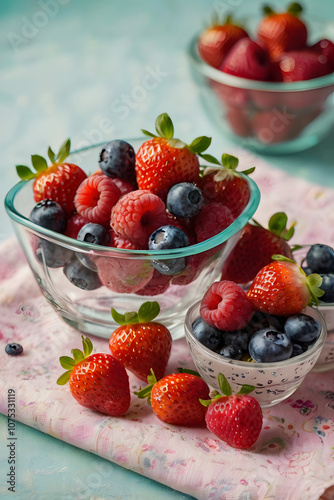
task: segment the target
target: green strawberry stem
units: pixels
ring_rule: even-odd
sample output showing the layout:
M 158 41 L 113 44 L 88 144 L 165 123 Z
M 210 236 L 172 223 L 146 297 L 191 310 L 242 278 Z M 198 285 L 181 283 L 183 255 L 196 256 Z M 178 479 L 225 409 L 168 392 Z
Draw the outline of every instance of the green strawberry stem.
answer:
M 289 5 L 287 10 L 286 12 L 298 17 L 303 10 L 302 6 L 297 2 L 294 2 Z M 269 5 L 264 5 L 262 9 L 264 14 L 268 16 L 278 13 L 276 11 L 272 9 Z
M 228 173 L 233 172 L 237 174 L 241 173 L 245 175 L 248 175 L 254 172 L 255 166 L 250 168 L 239 172 L 235 172 L 239 164 L 239 159 L 231 154 L 223 153 L 220 161 L 212 155 L 208 154 L 200 154 L 201 158 L 202 158 L 209 163 L 216 165 L 215 167 L 201 166 L 201 174 L 205 176 L 206 175 L 216 170 L 217 174 L 215 177 L 215 181 L 223 180 Z
M 200 399 L 201 404 L 208 407 L 213 401 L 222 397 L 227 396 L 227 397 L 232 395 L 232 389 L 228 381 L 225 376 L 221 373 L 219 373 L 217 378 L 220 389 L 222 394 L 217 391 L 212 392 L 212 399 L 206 400 Z M 246 384 L 244 384 L 241 388 L 235 395 L 244 395 L 248 394 L 253 391 L 256 387 Z
M 167 113 L 162 113 L 156 119 L 155 123 L 156 135 L 144 129 L 141 130 L 144 134 L 150 137 L 155 138 L 159 137 L 163 138 L 167 140 L 171 147 L 182 149 L 182 148 L 187 147 L 192 153 L 201 155 L 210 145 L 212 139 L 206 136 L 201 136 L 195 139 L 189 144 L 183 142 L 178 139 L 174 138 L 174 127 L 173 123 L 171 119 Z
M 37 177 L 41 172 L 45 171 L 48 167 L 47 162 L 44 157 L 34 154 L 36 155 L 31 155 L 31 161 L 32 165 L 35 170 L 35 173 L 28 167 L 24 165 L 16 165 L 16 169 L 17 173 L 21 180 L 29 180 Z M 70 139 L 68 137 L 60 147 L 56 156 L 50 146 L 48 149 L 48 156 L 52 164 L 56 163 L 60 164 L 67 158 L 70 153 L 70 149 L 71 145 Z
M 277 254 L 272 255 L 272 260 L 292 263 L 296 265 L 301 273 L 306 277 L 306 285 L 309 291 L 310 295 L 310 300 L 308 304 L 310 306 L 314 305 L 317 306 L 320 304 L 318 298 L 323 296 L 325 292 L 320 288 L 322 283 L 322 277 L 318 274 L 314 273 L 307 276 L 303 269 L 299 266 L 297 262 L 285 256 Z
M 294 228 L 297 223 L 295 220 L 290 227 L 291 228 L 287 228 L 287 223 L 288 219 L 287 215 L 283 212 L 277 212 L 270 217 L 268 224 L 268 229 L 270 232 L 287 241 L 291 239 L 294 234 Z M 253 218 L 254 224 L 260 227 L 264 227 L 260 223 Z
M 157 317 L 160 312 L 160 308 L 159 303 L 155 301 L 151 302 L 147 301 L 142 304 L 137 312 L 133 311 L 131 312 L 127 312 L 124 314 L 118 313 L 115 309 L 111 308 L 111 314 L 114 321 L 120 325 L 126 325 L 136 323 L 147 323 L 152 321 Z
M 60 363 L 63 368 L 67 370 L 58 378 L 57 383 L 59 385 L 65 385 L 69 381 L 71 373 L 74 367 L 75 366 L 85 359 L 92 353 L 93 349 L 93 345 L 91 341 L 88 337 L 81 336 L 82 340 L 83 348 L 83 352 L 79 349 L 72 349 L 71 353 L 72 353 L 73 358 L 67 356 L 63 356 L 59 358 Z
M 147 376 L 147 379 L 148 385 L 142 389 L 138 390 L 140 391 L 135 391 L 134 393 L 138 398 L 143 399 L 147 399 L 147 403 L 151 405 L 151 393 L 153 386 L 157 383 L 157 379 L 152 368 L 150 370 L 151 374 Z
M 195 375 L 196 376 L 201 377 L 199 373 L 197 371 L 193 370 L 180 367 L 177 368 L 177 369 L 179 373 L 186 373 L 191 375 Z

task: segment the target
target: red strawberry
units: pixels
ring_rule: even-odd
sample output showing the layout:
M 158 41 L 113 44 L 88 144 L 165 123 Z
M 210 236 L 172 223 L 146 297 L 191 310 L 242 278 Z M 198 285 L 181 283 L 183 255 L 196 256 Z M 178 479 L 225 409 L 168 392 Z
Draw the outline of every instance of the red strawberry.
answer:
M 158 381 L 153 370 L 147 378 L 149 385 L 140 391 L 135 393 L 139 398 L 143 399 L 148 398 L 148 402 L 152 405 L 152 409 L 156 416 L 163 422 L 168 424 L 192 427 L 193 426 L 201 426 L 205 424 L 205 420 L 206 408 L 201 404 L 200 400 L 209 398 L 209 388 L 205 381 L 193 372 L 184 372 L 167 375 Z
M 57 157 L 50 147 L 48 153 L 52 165 L 48 167 L 47 162 L 41 155 L 32 155 L 32 164 L 37 173 L 32 172 L 28 167 L 21 165 L 16 166 L 17 172 L 20 178 L 24 180 L 35 179 L 33 186 L 33 196 L 35 201 L 38 202 L 44 199 L 51 199 L 59 203 L 65 211 L 69 214 L 75 211 L 74 200 L 75 195 L 78 187 L 87 176 L 85 172 L 80 167 L 76 165 L 64 162 L 70 151 L 70 141 L 68 138 L 60 148 Z
M 172 342 L 172 338 L 168 329 L 163 324 L 152 321 L 160 313 L 160 308 L 158 302 L 145 302 L 140 307 L 138 313 L 132 312 L 121 314 L 112 309 L 112 315 L 114 320 L 121 325 L 112 334 L 109 343 L 109 347 L 112 355 L 120 361 L 128 370 L 132 372 L 141 380 L 146 381 L 151 369 L 156 373 L 159 379 L 164 375 L 170 355 Z
M 205 62 L 214 67 L 218 68 L 227 55 L 230 50 L 237 41 L 248 36 L 247 32 L 241 27 L 232 22 L 231 16 L 228 16 L 224 24 L 218 24 L 216 23 L 212 26 L 206 29 L 200 36 L 198 42 L 198 48 L 200 55 Z
M 262 428 L 263 418 L 261 406 L 255 398 L 248 395 L 255 388 L 252 386 L 244 385 L 237 394 L 233 394 L 230 386 L 226 378 L 220 373 L 218 376 L 219 387 L 224 395 L 217 394 L 214 398 L 208 401 L 202 401 L 203 405 L 207 406 L 207 410 L 205 418 L 207 428 L 220 439 L 232 447 L 239 449 L 247 449 L 254 445 L 258 438 Z
M 272 59 L 276 59 L 284 52 L 303 49 L 306 45 L 307 37 L 307 29 L 302 20 L 298 17 L 302 11 L 302 7 L 298 3 L 294 2 L 289 7 L 286 13 L 275 13 L 270 7 L 265 6 L 263 10 L 266 15 L 262 20 L 258 28 L 258 38 L 261 39 L 266 46 Z
M 158 136 L 144 130 L 143 132 L 153 138 L 143 143 L 137 152 L 136 157 L 136 173 L 138 186 L 140 190 L 149 190 L 165 201 L 169 189 L 175 184 L 182 182 L 197 182 L 199 175 L 199 162 L 197 156 L 208 148 L 211 142 L 209 138 L 204 136 L 196 139 L 189 145 L 187 145 L 178 140 L 173 138 L 174 132 L 173 122 L 165 112 L 156 119 L 156 129 Z
M 263 48 L 254 41 L 249 38 L 243 38 L 235 44 L 219 69 L 224 72 L 235 76 L 248 79 L 265 81 L 269 80 L 272 70 L 272 63 L 268 54 Z
M 119 361 L 109 354 L 102 353 L 92 354 L 93 346 L 89 338 L 82 336 L 83 352 L 78 349 L 72 349 L 73 358 L 66 356 L 60 357 L 60 365 L 67 370 L 57 381 L 57 384 L 64 385 L 69 381 L 70 390 L 73 396 L 79 404 L 90 409 L 112 416 L 119 416 L 125 414 L 130 405 L 130 393 L 128 376 L 124 367 Z
M 317 52 L 318 54 L 326 57 L 332 71 L 334 71 L 334 43 L 327 39 L 322 39 L 312 46 L 311 45 L 310 50 Z
M 168 218 L 164 202 L 159 197 L 148 190 L 136 190 L 122 196 L 114 207 L 111 213 L 111 226 L 117 235 L 134 241 L 143 247 L 147 248 L 150 235 L 158 228 L 166 224 Z
M 227 228 L 234 220 L 233 216 L 230 209 L 226 206 L 218 202 L 211 202 L 204 206 L 199 214 L 195 220 L 195 232 L 198 243 L 206 240 L 216 235 Z
M 247 181 L 242 174 L 248 175 L 253 172 L 255 168 L 251 168 L 245 171 L 240 172 L 236 171 L 239 161 L 236 157 L 223 153 L 221 164 L 211 156 L 217 166 L 204 168 L 203 176 L 200 180 L 199 185 L 202 191 L 204 197 L 207 202 L 218 202 L 228 207 L 234 218 L 238 217 L 247 205 L 250 198 L 250 191 Z
M 200 315 L 208 324 L 224 331 L 234 331 L 242 328 L 246 326 L 253 315 L 253 307 L 244 290 L 238 285 L 231 281 L 218 281 L 211 284 L 203 297 L 200 306 Z
M 332 69 L 326 56 L 320 55 L 314 51 L 308 50 L 304 50 L 302 51 L 293 51 L 285 53 L 280 57 L 279 64 L 283 79 L 284 82 L 291 82 L 309 80 L 315 78 L 321 77 L 332 72 Z
M 317 297 L 324 295 L 319 287 L 323 279 L 318 275 L 314 274 L 307 276 L 301 268 L 293 261 L 282 256 L 274 256 L 279 259 L 267 265 L 259 271 L 252 283 L 247 294 L 250 301 L 255 309 L 262 312 L 285 317 L 295 314 L 297 314 L 309 304 L 313 303 L 317 303 Z
M 257 112 L 254 117 L 252 123 L 253 133 L 260 143 L 267 145 L 268 144 L 274 144 L 293 139 L 296 135 L 294 125 L 296 114 L 286 112 L 286 109 L 283 113 L 276 108 L 270 110 Z
M 282 212 L 278 212 L 269 219 L 268 230 L 257 223 L 253 224 L 249 223 L 245 226 L 237 243 L 223 266 L 221 279 L 233 281 L 240 284 L 246 284 L 254 279 L 257 273 L 266 265 L 272 261 L 272 255 L 277 254 L 281 254 L 291 258 L 291 250 L 287 241 L 293 236 L 295 223 L 288 229 L 286 228 L 287 220 L 286 214 Z
M 244 107 L 230 105 L 227 108 L 226 117 L 231 128 L 233 132 L 237 135 L 241 137 L 249 137 L 251 134 L 251 130 L 250 121 L 247 112 Z

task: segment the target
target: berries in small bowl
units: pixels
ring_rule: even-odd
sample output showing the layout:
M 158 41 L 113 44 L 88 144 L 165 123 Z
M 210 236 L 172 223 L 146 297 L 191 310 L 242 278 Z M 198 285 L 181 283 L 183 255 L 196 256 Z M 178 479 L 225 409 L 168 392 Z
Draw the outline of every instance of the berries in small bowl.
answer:
M 189 47 L 188 53 L 195 80 L 199 84 L 206 110 L 223 132 L 245 147 L 265 153 L 289 153 L 303 150 L 317 144 L 329 133 L 334 122 L 333 104 L 334 78 L 334 47 L 330 24 L 318 22 L 310 18 L 298 3 L 294 2 L 277 12 L 269 5 L 264 6 L 262 14 L 256 20 L 249 19 L 249 25 L 242 26 L 244 31 L 241 35 L 236 13 L 232 22 L 217 24 L 195 36 Z M 218 35 L 225 32 L 224 45 Z M 233 36 L 233 30 L 238 30 L 238 37 Z M 230 34 L 225 33 L 228 27 Z M 322 33 L 320 41 L 318 33 Z
M 110 314 L 111 307 L 120 312 L 138 310 L 144 296 L 159 301 L 161 309 L 161 321 L 169 327 L 174 339 L 183 335 L 184 313 L 208 286 L 219 277 L 223 263 L 237 241 L 241 230 L 256 211 L 259 201 L 259 192 L 255 183 L 244 173 L 235 171 L 237 159 L 225 153 L 225 161 L 234 165 L 224 180 L 219 181 L 219 196 L 212 199 L 201 185 L 204 167 L 211 160 L 224 173 L 225 166 L 206 151 L 212 140 L 204 135 L 187 144 L 174 137 L 173 123 L 167 114 L 161 114 L 156 121 L 156 134 L 144 131 L 148 138 L 110 141 L 103 148 L 99 145 L 72 153 L 69 159 L 85 173 L 74 193 L 71 185 L 68 195 L 73 203 L 72 211 L 65 210 L 65 223 L 55 227 L 35 219 L 36 203 L 34 199 L 35 175 L 29 168 L 20 166 L 17 170 L 25 182 L 18 183 L 6 196 L 6 208 L 35 277 L 43 293 L 64 320 L 82 332 L 109 338 L 116 324 Z M 38 202 L 46 205 L 58 203 L 61 207 L 67 191 L 66 179 L 61 186 L 62 197 L 55 200 Z M 174 196 L 172 191 L 181 187 L 182 199 Z M 52 178 L 44 177 L 52 195 Z M 215 194 L 216 179 L 211 179 L 210 184 Z M 58 163 L 56 155 L 49 154 L 51 162 Z M 55 166 L 48 171 L 53 175 Z M 136 154 L 133 162 L 132 149 Z

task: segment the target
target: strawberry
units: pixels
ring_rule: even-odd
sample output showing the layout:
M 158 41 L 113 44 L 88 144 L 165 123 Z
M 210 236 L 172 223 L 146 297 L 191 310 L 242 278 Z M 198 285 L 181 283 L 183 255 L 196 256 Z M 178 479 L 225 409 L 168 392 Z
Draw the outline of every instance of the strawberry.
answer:
M 266 81 L 269 80 L 272 70 L 272 64 L 268 52 L 255 42 L 249 38 L 243 38 L 235 44 L 222 64 L 219 69 L 224 72 L 239 77 L 254 80 Z
M 334 43 L 327 39 L 322 39 L 317 42 L 317 43 L 310 47 L 310 50 L 314 51 L 320 55 L 325 56 L 331 68 L 331 71 L 334 71 Z
M 191 427 L 205 425 L 205 420 L 206 408 L 200 403 L 200 399 L 205 399 L 209 397 L 209 388 L 205 381 L 199 377 L 197 373 L 190 370 L 186 370 L 179 373 L 173 373 L 165 376 L 158 381 L 152 369 L 150 374 L 147 378 L 148 386 L 141 390 L 134 393 L 141 399 L 148 398 L 148 403 L 151 404 L 153 411 L 158 418 L 165 423 L 173 425 L 179 425 Z
M 268 228 L 263 227 L 256 222 L 246 224 L 236 245 L 229 256 L 223 267 L 221 279 L 233 281 L 240 284 L 246 284 L 254 279 L 257 273 L 266 265 L 272 261 L 272 255 L 277 254 L 281 254 L 291 258 L 292 255 L 290 247 L 287 241 L 293 236 L 295 223 L 288 229 L 286 228 L 287 222 L 287 215 L 283 212 L 277 212 L 269 219 Z
M 199 186 L 202 190 L 204 198 L 207 202 L 218 202 L 228 207 L 231 212 L 234 219 L 237 218 L 246 206 L 250 198 L 250 193 L 247 181 L 240 173 L 247 175 L 253 172 L 256 167 L 240 172 L 235 171 L 240 161 L 236 157 L 226 154 L 222 155 L 221 163 L 216 159 L 210 155 L 204 155 L 205 159 L 217 165 L 213 167 L 205 167 L 203 171 L 203 177 L 200 179 Z
M 249 137 L 251 134 L 251 129 L 249 117 L 244 107 L 236 106 L 232 105 L 227 106 L 226 117 L 229 124 L 233 132 L 237 135 L 241 137 Z
M 29 180 L 35 178 L 33 186 L 33 196 L 35 201 L 38 202 L 44 199 L 48 198 L 58 202 L 67 213 L 70 214 L 75 211 L 74 198 L 78 187 L 87 176 L 85 172 L 80 167 L 76 165 L 64 162 L 70 151 L 70 139 L 67 139 L 60 148 L 57 156 L 49 146 L 48 155 L 52 165 L 48 167 L 47 162 L 41 155 L 31 155 L 32 164 L 36 172 L 34 173 L 29 167 L 22 165 L 17 165 L 16 169 L 19 176 L 22 180 Z
M 67 370 L 64 374 L 59 377 L 57 381 L 57 385 L 64 385 L 69 381 L 70 392 L 79 404 L 92 410 L 98 411 L 110 416 L 119 416 L 126 413 L 130 405 L 130 393 L 128 376 L 124 367 L 118 360 L 109 354 L 103 353 L 92 354 L 93 346 L 89 338 L 82 336 L 83 352 L 78 349 L 72 349 L 73 358 L 65 356 L 59 358 L 61 366 Z
M 285 317 L 298 313 L 308 305 L 317 304 L 319 299 L 324 293 L 320 288 L 323 279 L 317 274 L 306 275 L 296 262 L 281 255 L 272 256 L 275 260 L 261 269 L 256 276 L 251 285 L 247 294 L 250 301 L 255 309 L 262 312 Z
M 272 8 L 268 6 L 264 6 L 263 10 L 266 16 L 262 20 L 258 28 L 258 37 L 265 44 L 270 55 L 273 60 L 277 59 L 284 52 L 303 49 L 306 47 L 307 35 L 307 28 L 299 16 L 302 11 L 302 7 L 298 3 L 294 2 L 289 6 L 287 11 L 283 13 L 275 13 Z
M 231 16 L 228 15 L 224 23 L 220 24 L 216 22 L 201 34 L 198 41 L 198 47 L 199 53 L 203 60 L 210 65 L 216 68 L 218 68 L 227 55 L 230 50 L 237 41 L 249 35 L 247 33 L 242 27 L 235 24 L 232 20 Z
M 256 399 L 248 394 L 254 390 L 255 386 L 243 385 L 237 394 L 233 394 L 230 385 L 224 375 L 220 373 L 218 377 L 219 386 L 223 395 L 216 393 L 211 400 L 201 401 L 207 408 L 205 419 L 207 427 L 212 433 L 232 447 L 239 449 L 247 449 L 254 445 L 258 438 L 262 428 L 263 418 L 261 406 Z
M 287 116 L 274 107 L 275 108 L 264 111 L 258 111 L 255 115 L 252 121 L 252 126 L 254 135 L 261 144 L 275 144 L 287 140 L 291 140 L 294 136 L 294 123 L 295 115 L 290 114 Z
M 151 137 L 151 139 L 143 143 L 137 152 L 135 165 L 138 187 L 141 190 L 148 190 L 157 195 L 164 201 L 170 188 L 175 184 L 182 182 L 197 182 L 199 177 L 199 162 L 197 156 L 207 149 L 211 142 L 210 138 L 203 136 L 196 139 L 188 145 L 173 137 L 174 133 L 174 126 L 169 116 L 165 113 L 158 116 L 155 125 L 158 136 L 144 130 L 143 133 Z
M 303 81 L 321 77 L 330 73 L 333 71 L 332 67 L 327 57 L 312 50 L 304 50 L 300 51 L 290 51 L 281 55 L 279 62 L 280 69 L 284 82 L 288 82 Z
M 123 363 L 126 368 L 137 376 L 141 380 L 146 381 L 152 367 L 159 379 L 164 375 L 170 355 L 172 342 L 172 338 L 168 329 L 160 323 L 152 321 L 160 312 L 160 308 L 158 302 L 145 302 L 140 307 L 138 313 L 134 312 L 129 312 L 124 314 L 119 314 L 113 309 L 111 310 L 113 319 L 121 326 L 112 333 L 109 343 L 109 347 L 113 356 Z

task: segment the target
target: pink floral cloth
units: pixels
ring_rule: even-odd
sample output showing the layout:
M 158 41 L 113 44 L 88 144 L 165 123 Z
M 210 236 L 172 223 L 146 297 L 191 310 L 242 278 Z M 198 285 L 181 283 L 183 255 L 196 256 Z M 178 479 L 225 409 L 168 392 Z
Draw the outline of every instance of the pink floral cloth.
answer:
M 263 429 L 257 442 L 250 450 L 242 451 L 231 448 L 204 428 L 191 429 L 166 425 L 157 419 L 147 404 L 133 395 L 130 410 L 123 418 L 110 418 L 81 407 L 72 397 L 67 386 L 57 386 L 56 380 L 63 371 L 57 358 L 62 355 L 68 355 L 73 347 L 81 347 L 80 334 L 62 321 L 41 294 L 16 239 L 4 241 L 0 249 L 0 412 L 7 414 L 8 389 L 14 389 L 16 396 L 16 419 L 41 431 L 93 453 L 199 499 L 240 499 L 257 500 L 273 498 L 277 500 L 316 500 L 322 495 L 327 499 L 333 499 L 334 471 L 334 371 L 322 373 L 310 373 L 298 390 L 288 400 L 264 411 Z M 270 215 L 278 210 L 286 210 L 290 221 L 298 220 L 294 243 L 324 242 L 334 245 L 334 191 L 310 184 L 260 162 L 254 175 L 262 194 L 262 201 L 255 218 L 265 225 Z M 194 368 L 184 339 L 174 341 L 168 373 L 179 367 Z M 10 357 L 3 351 L 8 342 L 20 342 L 24 347 L 24 354 L 18 357 Z M 92 338 L 95 351 L 108 352 L 108 340 Z M 139 380 L 129 373 L 131 392 L 139 389 Z

